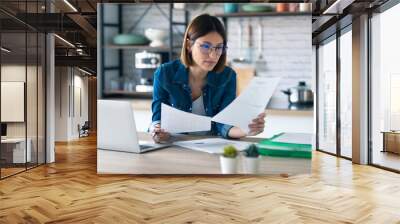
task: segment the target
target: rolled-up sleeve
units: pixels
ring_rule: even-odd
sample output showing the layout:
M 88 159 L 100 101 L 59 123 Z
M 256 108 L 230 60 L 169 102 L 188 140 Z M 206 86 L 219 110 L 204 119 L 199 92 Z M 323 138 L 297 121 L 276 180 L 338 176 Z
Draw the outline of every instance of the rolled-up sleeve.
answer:
M 228 82 L 225 87 L 225 91 L 224 94 L 219 111 L 221 111 L 226 107 L 235 99 L 236 95 L 236 74 L 232 69 L 231 72 L 230 78 Z M 219 135 L 223 137 L 224 138 L 230 138 L 228 134 L 229 134 L 230 129 L 234 126 L 231 125 L 216 123 L 216 127 Z
M 153 81 L 153 89 L 152 110 L 152 122 L 149 128 L 149 132 L 153 129 L 154 125 L 159 124 L 161 121 L 161 104 L 164 103 L 168 103 L 168 92 L 163 88 L 162 81 L 162 77 L 164 70 L 162 65 L 155 71 Z

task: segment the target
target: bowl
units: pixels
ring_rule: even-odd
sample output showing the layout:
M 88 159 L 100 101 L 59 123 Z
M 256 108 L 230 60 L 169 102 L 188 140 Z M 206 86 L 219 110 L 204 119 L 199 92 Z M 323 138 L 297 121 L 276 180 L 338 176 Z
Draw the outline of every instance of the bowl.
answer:
M 151 47 L 163 47 L 164 45 L 163 40 L 167 37 L 168 33 L 166 30 L 150 28 L 145 30 L 145 36 L 152 41 L 150 44 Z
M 273 7 L 268 5 L 252 4 L 247 4 L 242 6 L 242 10 L 245 12 L 269 12 L 274 11 L 274 9 Z
M 224 3 L 224 13 L 234 13 L 238 12 L 239 7 L 237 3 Z
M 119 34 L 115 36 L 114 35 L 113 42 L 114 44 L 121 45 L 147 45 L 149 42 L 149 40 L 144 36 L 140 34 Z

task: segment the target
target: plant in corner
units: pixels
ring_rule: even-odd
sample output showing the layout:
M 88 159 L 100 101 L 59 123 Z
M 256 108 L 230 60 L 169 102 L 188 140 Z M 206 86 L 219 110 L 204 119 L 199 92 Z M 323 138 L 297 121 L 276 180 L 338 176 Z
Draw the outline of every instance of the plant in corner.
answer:
M 236 173 L 237 167 L 237 158 L 238 152 L 236 148 L 234 146 L 230 145 L 225 147 L 224 148 L 223 154 L 220 157 L 221 170 L 223 174 L 232 174 Z
M 243 151 L 244 155 L 243 169 L 245 173 L 255 174 L 258 173 L 259 161 L 260 155 L 258 149 L 258 148 L 255 144 L 251 144 Z

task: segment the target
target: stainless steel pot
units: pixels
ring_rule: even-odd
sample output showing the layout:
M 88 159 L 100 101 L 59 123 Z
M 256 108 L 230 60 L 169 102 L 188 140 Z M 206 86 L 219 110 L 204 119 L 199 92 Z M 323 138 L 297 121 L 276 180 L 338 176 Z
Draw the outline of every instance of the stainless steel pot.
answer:
M 298 86 L 290 88 L 286 90 L 282 90 L 282 92 L 287 95 L 288 95 L 288 99 L 289 103 L 294 104 L 313 104 L 313 94 L 312 90 L 308 87 L 307 88 L 306 82 L 302 81 L 301 80 L 298 84 Z

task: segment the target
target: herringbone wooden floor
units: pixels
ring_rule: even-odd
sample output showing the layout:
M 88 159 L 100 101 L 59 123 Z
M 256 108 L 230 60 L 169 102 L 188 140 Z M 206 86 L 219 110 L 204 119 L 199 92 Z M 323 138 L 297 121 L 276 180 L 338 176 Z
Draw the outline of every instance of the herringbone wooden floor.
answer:
M 242 176 L 231 177 L 207 176 L 100 176 L 96 175 L 96 144 L 94 136 L 83 140 L 64 144 L 57 144 L 56 163 L 40 167 L 7 179 L 0 181 L 0 223 L 373 223 L 400 223 L 400 175 L 375 168 L 366 166 L 352 165 L 349 161 L 316 152 L 313 159 L 313 173 L 309 175 L 289 176 L 264 176 L 260 177 Z

